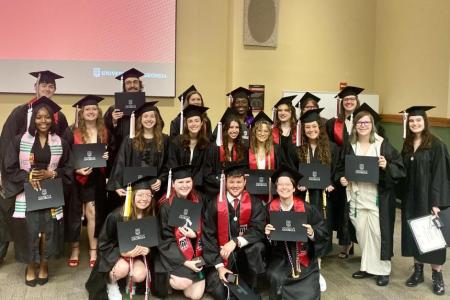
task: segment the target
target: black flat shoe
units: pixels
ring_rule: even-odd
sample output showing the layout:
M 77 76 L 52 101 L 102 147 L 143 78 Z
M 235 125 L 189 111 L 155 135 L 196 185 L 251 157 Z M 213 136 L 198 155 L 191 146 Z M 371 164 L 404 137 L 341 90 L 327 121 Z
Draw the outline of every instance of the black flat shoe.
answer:
M 46 285 L 44 284 L 48 283 L 48 275 L 46 278 L 42 278 L 38 277 L 37 279 L 37 283 L 40 285 Z
M 378 276 L 377 276 L 376 280 L 376 284 L 379 286 L 384 286 L 388 285 L 389 281 L 389 275 L 380 275 Z
M 354 273 L 353 272 L 352 277 L 355 279 L 359 279 L 370 278 L 374 276 L 373 274 L 368 273 L 364 271 L 358 271 Z
M 31 287 L 35 287 L 37 282 L 37 279 L 35 278 L 31 280 L 27 280 L 28 267 L 26 267 L 25 272 L 25 283 L 26 285 Z

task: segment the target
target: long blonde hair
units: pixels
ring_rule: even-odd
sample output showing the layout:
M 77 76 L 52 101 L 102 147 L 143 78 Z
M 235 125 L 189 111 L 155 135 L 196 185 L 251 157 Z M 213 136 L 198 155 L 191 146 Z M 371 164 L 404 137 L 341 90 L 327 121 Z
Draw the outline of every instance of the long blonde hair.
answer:
M 98 112 L 98 116 L 96 122 L 97 134 L 100 139 L 101 140 L 97 142 L 103 143 L 107 143 L 108 142 L 108 138 L 106 129 L 101 108 L 97 105 Z M 85 119 L 84 120 L 83 115 L 84 107 L 78 111 L 78 127 L 77 127 L 81 134 L 82 142 L 85 144 L 89 139 L 89 135 L 87 131 Z
M 250 150 L 256 153 L 258 142 L 256 136 L 256 131 L 260 129 L 263 125 L 267 126 L 269 130 L 269 135 L 267 140 L 265 141 L 264 146 L 264 150 L 266 154 L 269 154 L 273 146 L 273 139 L 271 131 L 271 124 L 267 122 L 263 121 L 261 121 L 256 123 L 254 127 L 252 129 L 250 140 Z

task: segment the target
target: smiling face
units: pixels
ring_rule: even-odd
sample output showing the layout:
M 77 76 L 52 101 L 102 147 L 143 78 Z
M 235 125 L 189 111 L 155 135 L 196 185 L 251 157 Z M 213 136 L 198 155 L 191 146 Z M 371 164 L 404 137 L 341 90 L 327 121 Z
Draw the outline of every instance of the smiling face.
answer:
M 200 116 L 194 116 L 187 118 L 186 121 L 188 131 L 193 134 L 198 134 L 200 131 L 202 127 L 202 120 Z
M 238 122 L 234 121 L 231 121 L 228 129 L 227 132 L 228 137 L 232 140 L 235 140 L 239 135 L 240 130 L 240 126 Z
M 137 209 L 142 210 L 144 210 L 150 206 L 152 199 L 153 196 L 151 190 L 149 189 L 140 189 L 135 191 L 134 201 L 134 205 Z
M 239 116 L 245 116 L 247 113 L 249 109 L 249 100 L 246 98 L 235 98 L 233 102 L 233 106 Z
M 37 87 L 37 89 L 35 86 L 35 89 L 38 95 L 38 98 L 44 96 L 48 98 L 51 98 L 54 94 L 56 90 L 56 87 L 54 83 L 49 83 L 41 82 Z
M 269 125 L 265 123 L 259 123 L 256 127 L 255 131 L 256 135 L 256 140 L 260 143 L 264 143 L 268 140 L 269 136 L 271 133 Z
M 286 104 L 282 104 L 277 107 L 277 117 L 280 122 L 287 122 L 291 119 L 292 115 L 292 113 L 290 107 Z
M 141 83 L 138 77 L 129 77 L 124 80 L 124 88 L 125 92 L 139 92 L 141 89 Z
M 294 192 L 295 192 L 295 188 L 290 177 L 286 176 L 280 176 L 277 180 L 276 184 L 276 188 L 277 192 L 280 197 L 281 198 L 286 199 L 292 197 Z
M 99 109 L 97 105 L 84 105 L 82 109 L 82 116 L 84 120 L 89 121 L 96 121 L 99 115 Z
M 424 116 L 409 116 L 408 119 L 408 126 L 412 133 L 417 134 L 421 133 L 425 128 L 425 121 L 423 117 Z
M 202 99 L 199 93 L 194 93 L 190 95 L 188 99 L 188 105 L 191 105 L 202 106 Z
M 367 115 L 366 115 L 357 120 L 356 123 L 356 131 L 358 135 L 358 137 L 363 137 L 370 136 L 373 126 L 371 118 Z
M 246 184 L 246 180 L 244 176 L 228 176 L 226 179 L 226 188 L 230 195 L 235 198 L 240 196 L 244 190 Z
M 34 121 L 35 123 L 36 130 L 41 133 L 48 133 L 51 127 L 52 123 L 52 117 L 47 109 L 48 108 L 42 107 L 37 111 L 36 116 Z
M 344 97 L 342 100 L 342 104 L 345 111 L 346 112 L 351 113 L 356 109 L 358 101 L 356 100 L 358 99 L 357 97 L 353 95 L 351 95 Z
M 150 111 L 143 113 L 141 116 L 141 123 L 144 129 L 153 129 L 156 124 L 156 116 L 155 111 Z
M 187 198 L 187 197 L 192 190 L 193 186 L 193 181 L 191 177 L 186 177 L 188 178 L 177 179 L 173 181 L 172 186 L 176 193 L 177 197 L 183 198 Z
M 305 123 L 304 126 L 305 134 L 308 139 L 313 140 L 317 140 L 319 137 L 320 132 L 320 128 L 318 122 L 316 121 L 312 121 L 314 122 Z

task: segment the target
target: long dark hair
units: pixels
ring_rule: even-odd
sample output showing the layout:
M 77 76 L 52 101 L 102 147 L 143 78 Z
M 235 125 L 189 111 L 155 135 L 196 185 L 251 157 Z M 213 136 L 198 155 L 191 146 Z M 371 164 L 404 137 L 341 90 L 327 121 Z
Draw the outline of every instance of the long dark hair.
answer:
M 437 138 L 430 132 L 430 127 L 428 118 L 426 114 L 422 116 L 424 120 L 424 129 L 421 133 L 421 143 L 418 148 L 419 149 L 430 149 L 433 138 Z M 414 140 L 415 134 L 410 130 L 409 125 L 409 124 L 407 124 L 406 129 L 406 137 L 404 141 L 402 150 L 402 154 L 409 154 L 414 152 Z M 408 122 L 409 123 L 409 115 L 407 120 Z
M 202 122 L 202 126 L 198 133 L 197 140 L 197 145 L 200 149 L 204 149 L 208 147 L 209 145 L 209 139 L 204 128 L 205 121 L 201 116 L 200 118 Z M 183 121 L 184 125 L 183 126 L 183 132 L 184 133 L 179 136 L 180 140 L 180 144 L 185 148 L 189 148 L 190 146 L 190 138 L 189 131 L 187 127 L 187 118 L 184 118 Z
M 228 135 L 228 131 L 231 125 L 231 122 L 235 122 L 238 124 L 239 128 L 239 133 L 235 140 L 234 141 L 234 149 L 236 150 L 237 156 L 237 161 L 241 161 L 244 159 L 244 155 L 245 149 L 242 143 L 242 133 L 240 125 L 240 122 L 237 116 L 233 115 L 232 115 L 226 119 L 223 125 L 222 131 L 222 135 L 223 139 L 222 140 L 226 158 L 232 157 L 232 153 L 230 153 L 230 151 L 228 147 L 228 143 L 230 139 Z
M 29 135 L 35 136 L 37 130 L 35 122 L 37 114 L 40 110 L 45 109 L 50 116 L 51 118 L 51 124 L 49 129 L 49 133 L 51 134 L 55 133 L 56 129 L 55 121 L 54 116 L 53 110 L 48 106 L 47 105 L 43 105 L 42 107 L 33 110 L 28 131 Z
M 291 135 L 296 129 L 296 123 L 297 123 L 295 107 L 291 105 L 288 104 L 284 104 L 287 105 L 290 110 L 291 114 L 290 123 L 291 131 Z M 276 111 L 274 115 L 274 123 L 275 127 L 279 128 L 281 135 L 281 129 L 280 127 L 281 123 L 278 118 L 278 109 L 276 109 Z M 283 105 L 282 103 L 281 105 Z
M 318 158 L 322 164 L 331 165 L 332 155 L 331 155 L 329 138 L 326 131 L 324 123 L 319 120 L 320 121 L 316 121 L 319 126 L 319 132 L 318 141 L 317 145 L 316 150 L 318 154 Z M 308 163 L 309 147 L 309 142 L 306 136 L 304 127 L 305 125 L 303 122 L 302 127 L 302 134 L 304 143 L 298 149 L 298 158 L 301 163 Z
M 162 119 L 158 108 L 154 106 L 150 111 L 154 111 L 156 120 L 155 125 L 153 128 L 154 141 L 155 143 L 157 152 L 162 152 L 164 144 L 162 131 L 163 125 Z M 141 152 L 145 150 L 146 146 L 144 135 L 144 128 L 142 124 L 142 115 L 137 118 L 136 123 L 136 134 L 134 139 L 133 137 L 133 145 L 134 149 Z

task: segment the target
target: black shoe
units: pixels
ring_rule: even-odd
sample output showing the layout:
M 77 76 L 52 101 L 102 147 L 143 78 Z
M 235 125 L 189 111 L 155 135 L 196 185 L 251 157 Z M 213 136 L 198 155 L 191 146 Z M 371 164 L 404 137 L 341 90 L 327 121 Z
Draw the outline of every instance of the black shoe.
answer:
M 358 271 L 354 273 L 353 272 L 352 277 L 355 279 L 361 279 L 373 277 L 375 275 L 366 272 L 364 271 Z
M 42 278 L 38 277 L 37 279 L 37 283 L 40 285 L 46 285 L 44 284 L 48 283 L 48 275 L 46 278 Z
M 25 272 L 25 283 L 26 285 L 31 287 L 35 287 L 37 282 L 37 279 L 35 278 L 31 280 L 27 280 L 28 267 L 26 267 Z
M 390 275 L 380 275 L 376 277 L 376 284 L 379 286 L 384 286 L 388 285 L 390 277 L 388 276 Z
M 414 266 L 414 272 L 407 280 L 405 284 L 406 286 L 410 287 L 414 287 L 418 285 L 420 283 L 424 282 L 423 265 L 424 264 L 415 263 Z
M 433 289 L 433 293 L 437 295 L 444 295 L 445 293 L 445 288 L 443 279 L 442 272 L 434 270 L 432 270 L 432 275 Z

